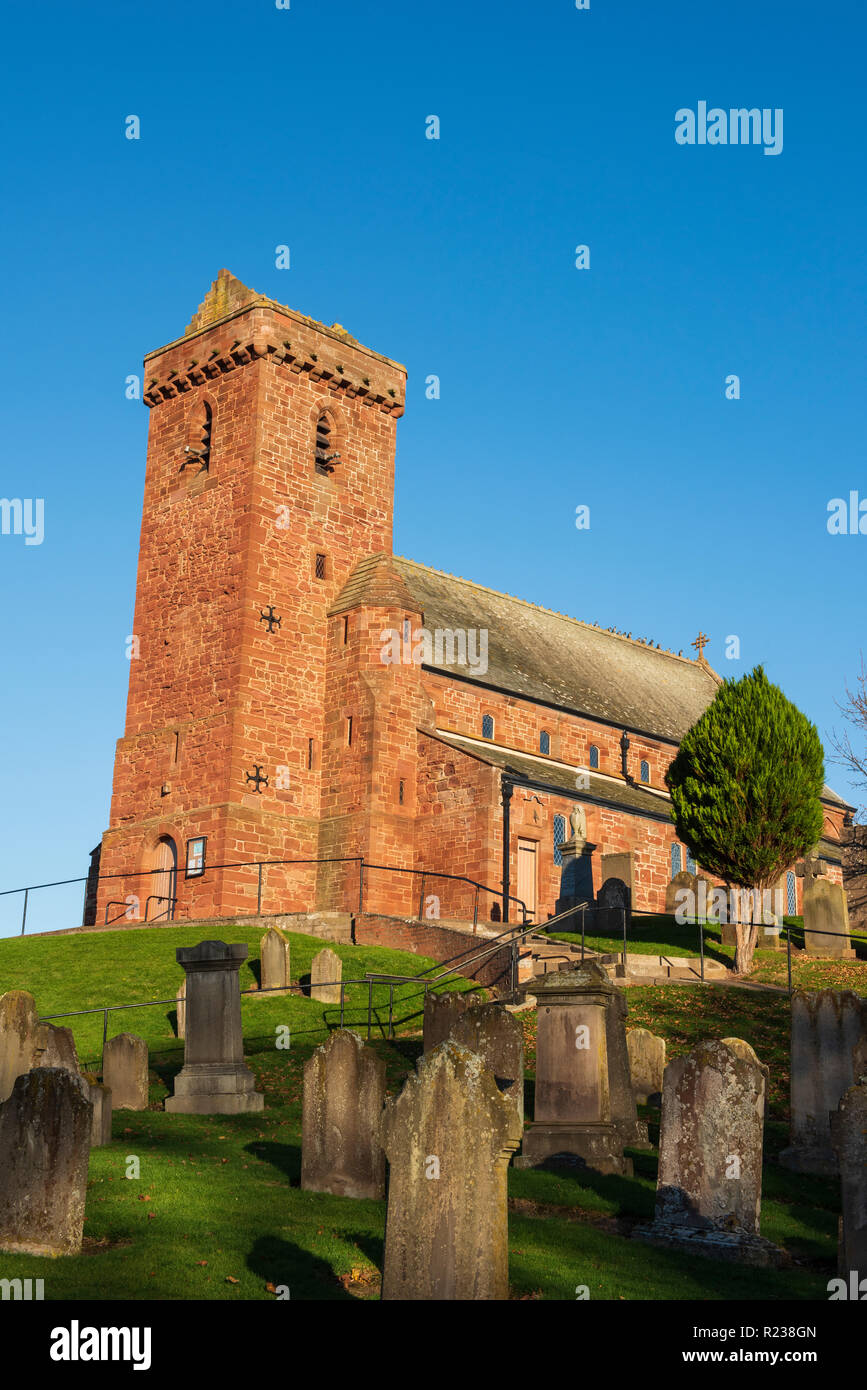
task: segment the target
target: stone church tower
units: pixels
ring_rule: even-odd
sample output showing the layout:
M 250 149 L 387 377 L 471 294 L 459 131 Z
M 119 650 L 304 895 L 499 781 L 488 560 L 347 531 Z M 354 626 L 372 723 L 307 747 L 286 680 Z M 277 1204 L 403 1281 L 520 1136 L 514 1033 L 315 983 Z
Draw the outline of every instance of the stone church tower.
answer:
M 117 746 L 110 824 L 102 843 L 97 921 L 166 920 L 180 879 L 188 917 L 257 911 L 257 871 L 210 872 L 210 866 L 268 859 L 311 859 L 357 852 L 363 789 L 340 779 L 341 744 L 351 745 L 356 689 L 348 672 L 335 700 L 325 701 L 328 664 L 344 659 L 348 624 L 325 617 L 359 560 L 391 551 L 396 419 L 403 413 L 406 373 L 401 365 L 364 347 L 337 325 L 326 327 L 250 290 L 223 270 L 182 336 L 145 358 L 144 399 L 151 410 L 125 734 Z M 317 894 L 317 869 L 268 870 L 271 891 L 283 882 L 311 906 Z M 196 870 L 202 851 L 209 871 L 198 883 Z

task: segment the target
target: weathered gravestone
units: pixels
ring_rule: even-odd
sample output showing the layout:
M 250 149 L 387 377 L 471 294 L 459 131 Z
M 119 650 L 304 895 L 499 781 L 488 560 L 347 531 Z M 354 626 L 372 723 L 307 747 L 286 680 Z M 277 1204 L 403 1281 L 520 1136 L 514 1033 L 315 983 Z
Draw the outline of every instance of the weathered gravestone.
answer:
M 261 972 L 260 987 L 262 991 L 286 993 L 289 989 L 291 984 L 290 957 L 290 940 L 283 932 L 272 926 L 260 941 L 260 960 Z
M 760 1064 L 744 1042 L 738 1052 L 718 1041 L 709 1041 L 667 1064 L 664 1078 L 657 1193 L 654 1223 L 634 1229 L 634 1237 L 652 1244 L 710 1257 L 764 1266 L 780 1263 L 783 1252 L 759 1235 L 761 1195 L 765 1079 Z
M 847 897 L 843 885 L 832 882 L 828 877 L 805 877 L 803 885 L 803 919 L 805 948 L 809 954 L 838 959 L 853 959 L 856 953 L 851 946 Z
M 88 1086 L 88 1094 L 93 1108 L 90 1144 L 92 1148 L 103 1146 L 111 1142 L 112 1138 L 112 1093 L 110 1088 L 98 1082 L 95 1077 L 87 1073 L 84 1078 Z
M 791 1097 L 790 1144 L 779 1156 L 782 1165 L 795 1171 L 834 1176 L 838 1170 L 830 1133 L 830 1113 L 835 1111 L 843 1094 L 854 1083 L 853 1048 L 867 1033 L 867 1000 L 850 991 L 825 990 L 811 993 L 796 990 L 791 1000 Z
M 17 1077 L 11 1095 L 0 1106 L 0 1249 L 14 1253 L 54 1256 L 77 1254 L 81 1250 L 92 1121 L 92 1108 L 85 1079 L 61 1068 L 37 1068 Z
M 486 1004 L 478 1008 L 469 1009 L 456 1019 L 451 1028 L 450 1039 L 478 1054 L 487 1068 L 493 1073 L 499 1089 L 515 1102 L 523 1126 L 524 1106 L 524 1059 L 523 1028 L 521 1020 L 508 1012 L 502 1005 Z
M 632 1174 L 632 1160 L 623 1156 L 624 1145 L 647 1147 L 647 1126 L 638 1120 L 632 1087 L 625 1031 L 626 1001 L 598 964 L 587 960 L 579 966 L 536 978 L 530 987 L 537 1000 L 536 1078 L 534 1119 L 524 1136 L 521 1155 L 515 1160 L 515 1167 L 539 1166 L 552 1162 L 575 1162 L 604 1173 Z
M 40 1023 L 34 999 L 28 992 L 13 990 L 0 997 L 0 1102 L 10 1097 L 17 1076 L 39 1067 L 59 1067 L 76 1075 L 81 1074 L 72 1032 L 69 1028 Z
M 727 1046 L 738 1055 L 756 1063 L 761 1069 L 765 1083 L 765 1106 L 764 1115 L 766 1121 L 768 1116 L 770 1080 L 770 1069 L 768 1065 L 761 1062 L 751 1046 L 744 1040 L 730 1037 L 722 1039 L 723 1044 Z
M 604 935 L 621 935 L 624 930 L 624 923 L 628 934 L 631 919 L 629 889 L 626 883 L 618 878 L 609 878 L 602 884 L 596 899 L 596 911 L 593 917 L 593 930 Z
M 666 1058 L 666 1041 L 644 1028 L 628 1029 L 626 1035 L 631 1081 L 636 1102 L 661 1105 L 663 1078 Z
M 674 914 L 680 911 L 685 912 L 688 917 L 693 918 L 697 909 L 697 876 L 683 870 L 675 874 L 666 887 L 665 898 L 665 914 Z M 692 894 L 690 898 L 684 897 L 685 893 Z
M 861 1277 L 867 1277 L 867 1082 L 851 1086 L 844 1094 L 837 1110 L 830 1118 L 832 1143 L 836 1154 L 841 1178 L 842 1211 L 838 1255 L 838 1273 L 845 1279 L 854 1271 Z
M 204 941 L 194 947 L 176 949 L 176 958 L 186 972 L 186 1029 L 184 1067 L 175 1079 L 175 1093 L 164 1103 L 167 1112 L 203 1114 L 229 1114 L 263 1110 L 264 1094 L 255 1090 L 255 1077 L 244 1061 L 239 972 L 249 950 L 244 943 L 229 944 L 219 941 Z
M 178 988 L 176 999 L 177 1031 L 178 1038 L 182 1040 L 185 1038 L 186 1018 L 186 982 L 184 981 Z
M 114 1109 L 146 1110 L 148 1105 L 148 1047 L 146 1042 L 138 1036 L 126 1032 L 107 1040 L 103 1055 L 103 1083 L 111 1090 Z
M 385 1157 L 379 1140 L 385 1093 L 385 1064 L 354 1032 L 336 1029 L 304 1064 L 301 1188 L 349 1197 L 381 1199 L 385 1194 Z
M 342 964 L 340 956 L 329 948 L 323 948 L 313 958 L 311 965 L 311 978 L 310 997 L 324 1003 L 340 1003 L 341 996 Z
M 382 1122 L 382 1143 L 389 1165 L 382 1299 L 386 1300 L 504 1300 L 508 1298 L 507 1175 L 508 1160 L 520 1141 L 521 1127 L 515 1104 L 498 1089 L 494 1077 L 477 1054 L 449 1040 L 419 1058 L 416 1072 L 408 1077 L 400 1095 L 387 1103 Z
M 437 993 L 429 991 L 425 994 L 423 1020 L 423 1051 L 428 1052 L 441 1043 L 449 1039 L 453 1027 L 457 1021 L 467 1010 L 481 1007 L 484 1001 L 478 993 L 469 991 Z

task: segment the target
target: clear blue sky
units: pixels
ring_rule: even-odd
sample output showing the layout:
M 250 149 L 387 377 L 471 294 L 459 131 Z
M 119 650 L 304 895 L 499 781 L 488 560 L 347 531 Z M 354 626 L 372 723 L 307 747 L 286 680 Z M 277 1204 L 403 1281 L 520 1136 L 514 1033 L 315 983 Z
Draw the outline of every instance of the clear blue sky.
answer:
M 583 12 L 570 0 L 409 3 L 405 0 L 312 0 L 181 3 L 168 8 L 54 3 L 6 8 L 2 100 L 5 213 L 0 231 L 4 277 L 2 496 L 45 499 L 44 543 L 0 535 L 3 755 L 0 806 L 0 888 L 82 873 L 107 823 L 115 741 L 123 731 L 148 409 L 123 397 L 146 352 L 179 335 L 222 265 L 248 284 L 408 364 L 408 409 L 398 428 L 396 551 L 556 609 L 686 650 L 700 629 L 711 635 L 708 658 L 726 676 L 761 663 L 827 736 L 860 660 L 867 537 L 827 534 L 827 501 L 867 487 L 864 440 L 865 166 L 863 68 L 867 23 L 863 4 L 735 0 L 725 5 L 596 0 Z M 677 145 L 674 112 L 698 105 L 784 109 L 784 150 Z M 859 801 L 842 771 L 828 764 L 829 782 Z M 726 635 L 740 636 L 741 662 L 724 659 Z M 591 246 L 590 270 L 574 268 L 576 244 Z M 727 374 L 741 377 L 741 400 L 725 400 Z M 424 379 L 441 377 L 441 400 L 425 399 Z M 127 115 L 140 116 L 141 140 L 124 138 Z M 579 503 L 591 507 L 590 531 L 574 527 Z M 291 269 L 275 268 L 277 245 L 291 246 Z M 440 117 L 440 141 L 425 139 L 425 117 Z

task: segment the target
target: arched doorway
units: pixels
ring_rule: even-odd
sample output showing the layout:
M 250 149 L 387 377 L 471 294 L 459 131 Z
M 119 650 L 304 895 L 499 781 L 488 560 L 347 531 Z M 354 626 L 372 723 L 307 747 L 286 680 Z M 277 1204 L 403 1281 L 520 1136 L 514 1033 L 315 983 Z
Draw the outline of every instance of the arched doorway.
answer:
M 158 871 L 151 874 L 150 878 L 145 916 L 146 920 L 173 920 L 176 900 L 177 866 L 177 850 L 174 840 L 168 836 L 164 836 L 158 841 L 153 853 L 152 869 Z

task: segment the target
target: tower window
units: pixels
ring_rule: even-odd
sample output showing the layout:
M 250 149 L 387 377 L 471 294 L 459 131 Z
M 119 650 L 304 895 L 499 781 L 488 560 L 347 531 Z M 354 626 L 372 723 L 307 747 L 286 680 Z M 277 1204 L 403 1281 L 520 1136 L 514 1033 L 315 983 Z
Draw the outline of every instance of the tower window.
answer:
M 682 849 L 679 843 L 673 843 L 671 846 L 671 877 L 673 878 L 682 871 Z
M 540 752 L 544 755 L 549 755 L 550 751 L 550 736 L 548 732 L 543 730 L 540 734 Z
M 346 742 L 347 746 L 352 746 L 353 736 L 353 720 L 352 716 L 346 716 Z
M 494 721 L 492 715 L 486 714 L 482 720 L 482 737 L 488 739 L 492 739 L 494 735 Z
M 597 746 L 591 744 L 589 750 L 589 767 L 592 769 L 599 769 L 599 750 Z
M 349 620 L 348 616 L 343 616 L 343 643 L 345 646 L 348 642 L 349 624 Z
M 323 581 L 326 577 L 327 562 L 325 553 L 316 553 L 315 560 L 315 578 Z
M 324 413 L 319 416 L 316 428 L 315 457 L 315 469 L 317 473 L 328 476 L 333 472 L 335 463 L 341 456 L 333 450 L 332 425 L 328 416 Z
M 558 814 L 553 817 L 554 864 L 558 866 L 562 866 L 562 855 L 560 851 L 560 847 L 566 838 L 566 817 Z
M 208 403 L 204 402 L 204 413 L 200 444 L 200 459 L 201 471 L 209 470 L 212 427 L 212 409 Z
M 649 763 L 643 759 L 640 764 L 640 779 L 642 783 L 650 783 L 650 772 Z
M 312 737 L 308 739 L 307 769 L 312 771 L 314 762 L 314 741 Z
M 405 780 L 399 779 L 398 798 L 399 805 L 403 805 L 405 797 Z

